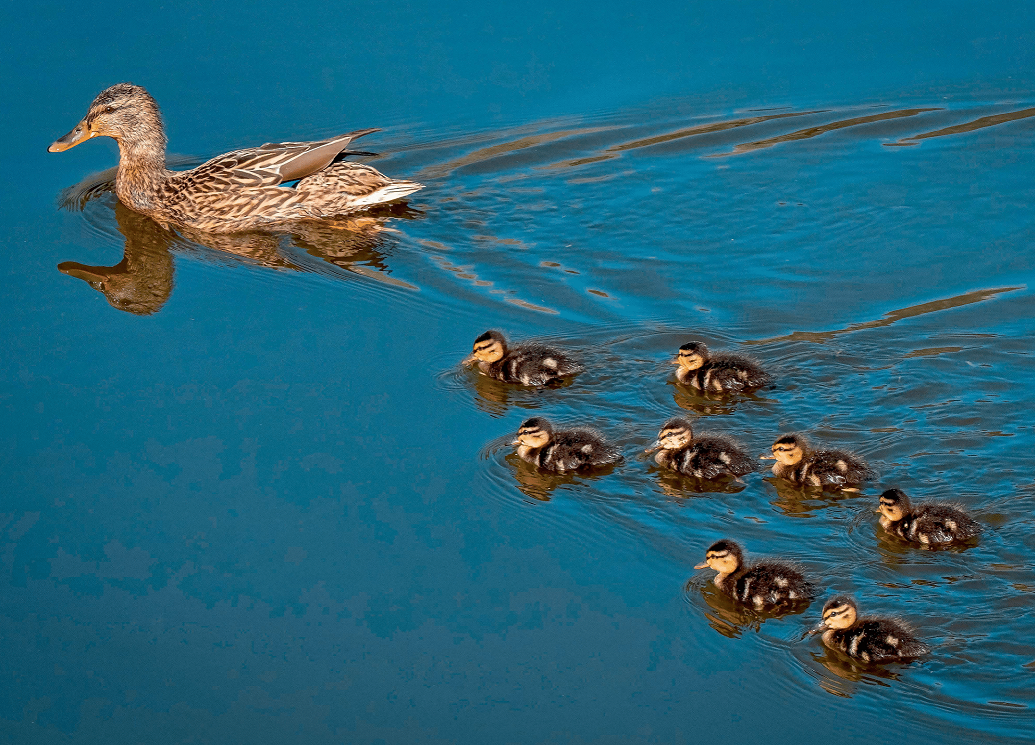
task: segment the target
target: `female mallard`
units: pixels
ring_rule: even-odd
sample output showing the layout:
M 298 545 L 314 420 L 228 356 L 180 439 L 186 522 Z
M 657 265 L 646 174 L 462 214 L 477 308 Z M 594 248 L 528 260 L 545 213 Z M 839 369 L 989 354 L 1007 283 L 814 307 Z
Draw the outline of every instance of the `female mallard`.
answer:
M 980 525 L 970 517 L 957 505 L 942 503 L 921 504 L 913 507 L 908 496 L 899 489 L 891 489 L 882 493 L 879 500 L 880 525 L 889 533 L 908 541 L 925 545 L 945 545 L 953 543 L 965 543 L 977 537 L 981 531 Z
M 520 427 L 516 439 L 512 444 L 517 446 L 517 454 L 525 461 L 545 470 L 561 472 L 572 471 L 582 468 L 612 465 L 623 459 L 617 447 L 607 442 L 595 431 L 584 428 L 556 431 L 546 419 L 535 416 L 525 421 Z
M 715 479 L 727 476 L 737 478 L 755 470 L 756 462 L 734 442 L 724 437 L 712 435 L 694 436 L 691 424 L 685 419 L 676 417 L 664 424 L 655 443 L 644 452 L 649 453 L 658 451 L 654 459 L 659 465 L 685 475 L 705 479 Z
M 742 548 L 733 541 L 723 539 L 708 548 L 705 562 L 697 565 L 695 569 L 710 568 L 718 572 L 713 582 L 719 590 L 736 600 L 757 610 L 769 611 L 793 608 L 811 600 L 814 594 L 814 588 L 796 568 L 778 562 L 763 560 L 749 566 L 745 565 Z
M 773 474 L 799 485 L 821 488 L 848 489 L 874 477 L 873 472 L 860 457 L 843 450 L 812 450 L 804 436 L 789 433 L 777 439 L 772 447 L 771 455 L 762 454 L 761 459 L 778 461 L 772 467 Z
M 763 387 L 771 383 L 772 378 L 753 361 L 743 356 L 728 354 L 711 355 L 705 343 L 694 341 L 681 346 L 674 364 L 678 365 L 676 376 L 679 383 L 690 386 L 706 393 L 720 394 L 741 392 Z
M 844 595 L 832 599 L 825 604 L 822 613 L 822 620 L 811 633 L 822 633 L 822 641 L 827 647 L 868 663 L 908 662 L 929 652 L 928 646 L 917 639 L 910 629 L 896 619 L 878 618 L 858 618 L 856 602 L 851 598 Z
M 559 382 L 583 371 L 583 366 L 557 350 L 534 342 L 509 347 L 504 336 L 499 331 L 489 330 L 475 339 L 472 354 L 463 361 L 462 365 L 476 364 L 480 373 L 502 382 L 537 387 Z
M 157 103 L 143 87 L 121 82 L 98 94 L 80 124 L 48 147 L 50 152 L 64 151 L 98 135 L 115 138 L 121 151 L 115 184 L 116 195 L 126 205 L 165 226 L 178 225 L 209 232 L 226 233 L 264 228 L 276 224 L 331 217 L 397 200 L 423 187 L 413 181 L 393 181 L 367 165 L 340 161 L 352 140 L 378 130 L 360 130 L 323 141 L 276 143 L 225 153 L 189 171 L 167 171 L 165 161 L 166 136 Z M 293 187 L 284 185 L 297 180 Z

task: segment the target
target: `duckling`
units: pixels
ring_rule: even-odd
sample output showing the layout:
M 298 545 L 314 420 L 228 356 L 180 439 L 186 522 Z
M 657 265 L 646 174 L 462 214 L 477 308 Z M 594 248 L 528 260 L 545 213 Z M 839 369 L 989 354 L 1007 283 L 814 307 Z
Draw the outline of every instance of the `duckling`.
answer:
M 676 373 L 676 377 L 679 383 L 690 386 L 707 393 L 734 393 L 764 387 L 772 382 L 771 376 L 765 372 L 753 361 L 743 356 L 728 354 L 711 355 L 705 343 L 695 341 L 682 345 L 679 349 L 677 358 L 673 363 L 679 366 Z
M 659 433 L 657 441 L 644 452 L 649 453 L 656 451 L 655 460 L 659 465 L 685 475 L 706 479 L 715 479 L 725 476 L 740 477 L 755 470 L 755 461 L 735 443 L 728 438 L 712 435 L 694 437 L 691 424 L 685 419 L 677 417 L 665 423 Z
M 825 603 L 822 613 L 822 620 L 811 633 L 822 633 L 822 641 L 827 647 L 868 663 L 907 662 L 930 652 L 928 646 L 916 638 L 912 631 L 898 620 L 883 618 L 858 618 L 856 602 L 849 596 L 838 596 Z
M 964 543 L 977 537 L 981 531 L 980 525 L 966 514 L 959 506 L 945 503 L 927 503 L 912 507 L 909 497 L 899 489 L 890 489 L 881 494 L 879 501 L 880 524 L 884 530 L 905 540 L 926 545 L 937 544 Z
M 734 599 L 757 610 L 775 610 L 788 608 L 810 601 L 814 595 L 814 588 L 796 568 L 777 562 L 764 560 L 745 567 L 742 548 L 733 541 L 724 539 L 715 543 L 707 549 L 705 562 L 697 565 L 695 569 L 711 568 L 719 573 L 713 580 L 717 588 Z
M 787 434 L 776 440 L 772 447 L 772 455 L 763 454 L 759 458 L 778 461 L 772 467 L 772 473 L 796 484 L 821 488 L 830 487 L 855 491 L 852 486 L 873 478 L 875 474 L 860 457 L 843 450 L 813 450 L 803 435 Z
M 537 387 L 541 387 L 575 375 L 583 371 L 583 366 L 559 351 L 537 343 L 528 343 L 508 348 L 505 338 L 499 331 L 489 330 L 474 340 L 473 353 L 461 363 L 466 366 L 475 363 L 482 374 L 502 382 Z
M 623 460 L 618 448 L 607 442 L 595 431 L 584 428 L 556 431 L 546 419 L 534 416 L 522 424 L 513 445 L 517 446 L 517 454 L 524 460 L 542 469 L 560 472 L 576 470 L 581 468 L 611 465 Z

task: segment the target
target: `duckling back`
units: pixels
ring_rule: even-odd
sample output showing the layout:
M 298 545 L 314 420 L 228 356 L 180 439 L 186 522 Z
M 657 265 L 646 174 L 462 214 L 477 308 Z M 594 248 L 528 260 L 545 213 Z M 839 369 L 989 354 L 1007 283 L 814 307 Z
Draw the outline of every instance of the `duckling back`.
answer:
M 900 520 L 889 524 L 887 530 L 903 539 L 924 544 L 935 544 L 962 543 L 976 538 L 981 533 L 981 526 L 960 508 L 954 505 L 935 503 L 918 505 Z
M 844 450 L 821 450 L 808 452 L 799 463 L 792 467 L 782 466 L 776 474 L 795 483 L 815 487 L 833 486 L 837 488 L 854 485 L 872 479 L 875 475 L 862 458 Z
M 929 652 L 929 647 L 917 639 L 911 631 L 901 623 L 891 619 L 861 619 L 847 629 L 830 629 L 823 634 L 823 641 L 828 647 L 838 650 L 851 657 L 867 662 L 880 663 L 913 660 Z
M 578 374 L 584 370 L 583 366 L 557 350 L 539 344 L 529 343 L 510 348 L 503 358 L 486 366 L 483 370 L 487 375 L 503 382 L 538 387 L 544 386 Z
M 720 436 L 695 437 L 685 448 L 669 451 L 661 450 L 656 458 L 659 464 L 688 476 L 705 479 L 714 479 L 726 476 L 740 477 L 754 471 L 756 467 L 755 461 L 733 441 Z
M 549 443 L 540 448 L 527 450 L 527 455 L 522 455 L 527 461 L 543 469 L 555 471 L 571 471 L 586 467 L 596 467 L 614 464 L 623 459 L 618 448 L 609 443 L 593 430 L 580 428 L 572 430 L 555 432 Z
M 726 578 L 720 588 L 735 599 L 758 610 L 790 607 L 809 602 L 814 596 L 815 590 L 798 569 L 779 562 L 763 560 L 744 570 Z
M 735 393 L 760 388 L 770 384 L 773 379 L 758 364 L 748 358 L 736 355 L 719 354 L 709 358 L 696 370 L 681 369 L 677 375 L 680 382 L 708 393 Z

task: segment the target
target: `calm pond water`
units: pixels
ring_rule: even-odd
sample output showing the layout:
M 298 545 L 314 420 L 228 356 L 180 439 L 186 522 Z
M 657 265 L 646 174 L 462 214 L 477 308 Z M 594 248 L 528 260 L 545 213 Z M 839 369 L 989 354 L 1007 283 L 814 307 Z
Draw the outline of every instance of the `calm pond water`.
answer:
M 1027 3 L 866 3 L 849 11 L 820 4 L 668 4 L 637 14 L 624 5 L 474 7 L 459 3 L 263 6 L 250 17 L 192 2 L 151 7 L 117 1 L 98 12 L 79 6 L 21 9 L 3 20 L 9 43 L 1 116 L 11 177 L 3 207 L 2 452 L 0 741 L 15 743 L 471 743 L 878 742 L 1029 742 L 1035 735 L 1035 474 L 1032 240 L 1035 10 Z M 54 156 L 45 147 L 77 122 L 99 90 L 123 79 L 147 86 L 163 107 L 178 168 L 237 147 L 383 126 L 363 142 L 385 174 L 428 184 L 408 204 L 369 218 L 282 235 L 204 236 L 171 233 L 119 205 L 106 187 L 117 151 L 106 139 Z M 718 537 L 737 538 L 751 554 L 799 562 L 827 596 L 851 591 L 865 610 L 907 618 L 934 650 L 921 663 L 863 671 L 840 662 L 804 633 L 818 621 L 821 600 L 801 614 L 765 621 L 737 611 L 693 567 Z M 759 472 L 719 492 L 660 473 L 641 454 L 667 417 L 690 414 L 699 430 L 728 433 L 759 453 L 786 430 L 862 453 L 880 474 L 857 496 L 801 494 Z M 568 387 L 537 392 L 503 387 L 458 369 L 474 338 L 489 327 L 573 349 L 589 368 Z M 507 442 L 532 413 L 566 424 L 592 423 L 621 445 L 627 462 L 605 473 L 548 479 L 516 460 Z M 920 498 L 960 501 L 986 526 L 977 547 L 929 552 L 893 542 L 876 531 L 875 496 L 892 485 Z M 691 338 L 757 357 L 779 381 L 761 394 L 717 402 L 673 386 L 671 355 Z

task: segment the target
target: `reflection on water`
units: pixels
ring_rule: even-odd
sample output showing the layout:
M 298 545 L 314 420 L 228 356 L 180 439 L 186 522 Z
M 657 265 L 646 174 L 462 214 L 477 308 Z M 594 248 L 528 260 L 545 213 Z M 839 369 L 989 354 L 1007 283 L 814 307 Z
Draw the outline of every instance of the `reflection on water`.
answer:
M 319 265 L 309 265 L 296 254 L 297 249 L 331 266 L 398 288 L 417 290 L 414 285 L 391 276 L 386 256 L 394 239 L 394 230 L 387 225 L 394 219 L 414 220 L 424 214 L 404 204 L 391 204 L 357 215 L 328 220 L 298 222 L 275 232 L 211 233 L 184 228 L 173 231 L 124 206 L 113 194 L 113 169 L 88 178 L 65 191 L 60 201 L 66 209 L 89 212 L 89 218 L 104 224 L 113 209 L 117 231 L 124 237 L 124 258 L 113 267 L 89 266 L 70 260 L 57 265 L 61 272 L 85 281 L 104 295 L 113 307 L 138 315 L 150 315 L 161 309 L 171 295 L 173 287 L 173 250 L 188 253 L 208 249 L 226 257 L 236 257 L 254 265 L 277 270 L 319 271 Z
M 729 638 L 738 638 L 746 629 L 758 633 L 766 620 L 801 615 L 807 611 L 812 603 L 801 603 L 797 606 L 774 613 L 753 610 L 747 606 L 738 603 L 721 591 L 710 581 L 697 588 L 698 582 L 691 578 L 684 587 L 685 593 L 698 592 L 709 608 L 704 614 L 710 627 L 720 634 Z

